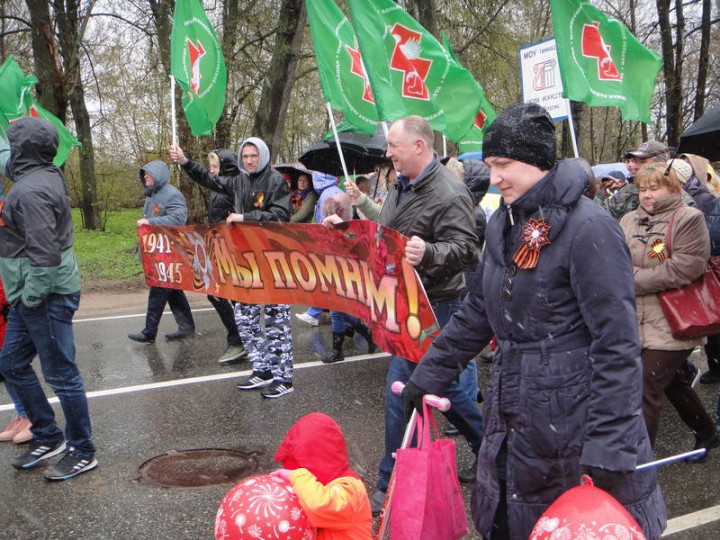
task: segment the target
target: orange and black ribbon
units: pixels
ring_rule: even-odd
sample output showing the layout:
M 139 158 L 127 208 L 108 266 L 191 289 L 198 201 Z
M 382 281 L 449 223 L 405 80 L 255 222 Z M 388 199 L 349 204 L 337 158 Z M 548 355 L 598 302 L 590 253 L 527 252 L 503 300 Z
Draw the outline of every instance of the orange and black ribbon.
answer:
M 530 219 L 527 223 L 522 226 L 520 239 L 522 244 L 515 254 L 513 260 L 519 269 L 531 269 L 536 267 L 539 261 L 540 252 L 541 248 L 551 243 L 549 239 L 549 234 L 551 227 L 544 219 Z
M 660 262 L 664 262 L 668 257 L 667 253 L 665 249 L 666 245 L 663 239 L 656 239 L 651 245 L 651 249 L 648 253 L 648 256 L 652 258 L 657 258 Z

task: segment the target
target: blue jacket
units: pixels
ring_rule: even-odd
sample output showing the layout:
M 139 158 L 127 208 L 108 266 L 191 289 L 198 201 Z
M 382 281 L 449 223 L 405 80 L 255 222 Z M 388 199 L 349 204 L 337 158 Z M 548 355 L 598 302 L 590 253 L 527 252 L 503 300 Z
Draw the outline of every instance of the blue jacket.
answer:
M 143 210 L 143 217 L 152 225 L 185 225 L 187 217 L 187 207 L 185 198 L 177 188 L 168 183 L 170 172 L 164 161 L 156 160 L 147 164 L 140 169 L 140 180 L 145 190 L 146 198 Z M 154 179 L 154 185 L 148 188 L 144 178 L 145 171 Z
M 337 185 L 337 177 L 329 174 L 313 171 L 312 176 L 313 190 L 320 195 L 315 206 L 314 219 L 316 223 L 321 223 L 324 217 L 322 209 L 324 201 L 333 195 L 342 191 Z
M 472 497 L 472 515 L 480 534 L 489 536 L 500 495 L 500 480 L 506 481 L 509 528 L 511 538 L 527 538 L 537 519 L 556 498 L 579 481 L 581 464 L 629 473 L 612 493 L 633 515 L 649 539 L 657 539 L 666 525 L 666 512 L 654 469 L 633 473 L 637 464 L 653 460 L 641 410 L 642 372 L 630 254 L 619 225 L 603 210 L 583 196 L 585 172 L 574 162 L 562 161 L 511 206 L 502 205 L 489 219 L 485 249 L 463 305 L 435 341 L 410 379 L 428 392 L 440 395 L 495 334 L 498 344 L 484 403 L 485 436 L 478 457 L 479 476 Z M 546 220 L 550 225 L 549 244 L 542 248 L 536 269 L 513 269 L 512 259 L 520 245 L 521 228 L 530 218 Z

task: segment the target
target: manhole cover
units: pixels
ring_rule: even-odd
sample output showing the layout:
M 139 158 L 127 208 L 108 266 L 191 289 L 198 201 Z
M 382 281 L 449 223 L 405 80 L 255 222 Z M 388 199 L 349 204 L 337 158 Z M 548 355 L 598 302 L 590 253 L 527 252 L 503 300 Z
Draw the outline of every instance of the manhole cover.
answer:
M 196 450 L 172 451 L 155 457 L 147 461 L 138 468 L 141 478 L 154 484 L 166 487 L 195 487 L 233 482 L 237 481 L 253 473 L 258 468 L 254 455 L 226 449 L 194 449 Z

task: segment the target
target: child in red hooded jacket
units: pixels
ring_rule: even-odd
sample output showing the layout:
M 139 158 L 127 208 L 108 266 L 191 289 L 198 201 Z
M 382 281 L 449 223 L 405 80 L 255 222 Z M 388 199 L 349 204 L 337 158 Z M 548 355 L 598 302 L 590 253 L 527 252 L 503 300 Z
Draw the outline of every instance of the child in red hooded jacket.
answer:
M 317 528 L 317 540 L 369 540 L 372 535 L 372 519 L 368 495 L 362 480 L 350 467 L 344 436 L 338 424 L 330 417 L 321 413 L 311 413 L 299 419 L 291 428 L 279 446 L 274 459 L 282 464 L 283 468 L 271 473 L 290 482 L 311 524 Z

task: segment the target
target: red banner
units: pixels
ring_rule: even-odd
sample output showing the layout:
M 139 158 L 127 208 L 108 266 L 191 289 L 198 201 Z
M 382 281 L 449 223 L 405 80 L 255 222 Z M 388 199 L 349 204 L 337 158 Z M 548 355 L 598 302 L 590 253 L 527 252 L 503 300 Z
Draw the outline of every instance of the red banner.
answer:
M 396 231 L 368 221 L 355 220 L 339 225 L 334 231 L 317 224 L 244 223 L 191 226 L 141 226 L 138 231 L 144 271 L 148 285 L 194 291 L 247 303 L 263 304 L 268 303 L 299 304 L 326 308 L 357 316 L 372 328 L 374 341 L 387 352 L 418 362 L 439 330 L 435 316 L 416 272 L 405 260 L 404 249 L 407 238 Z

